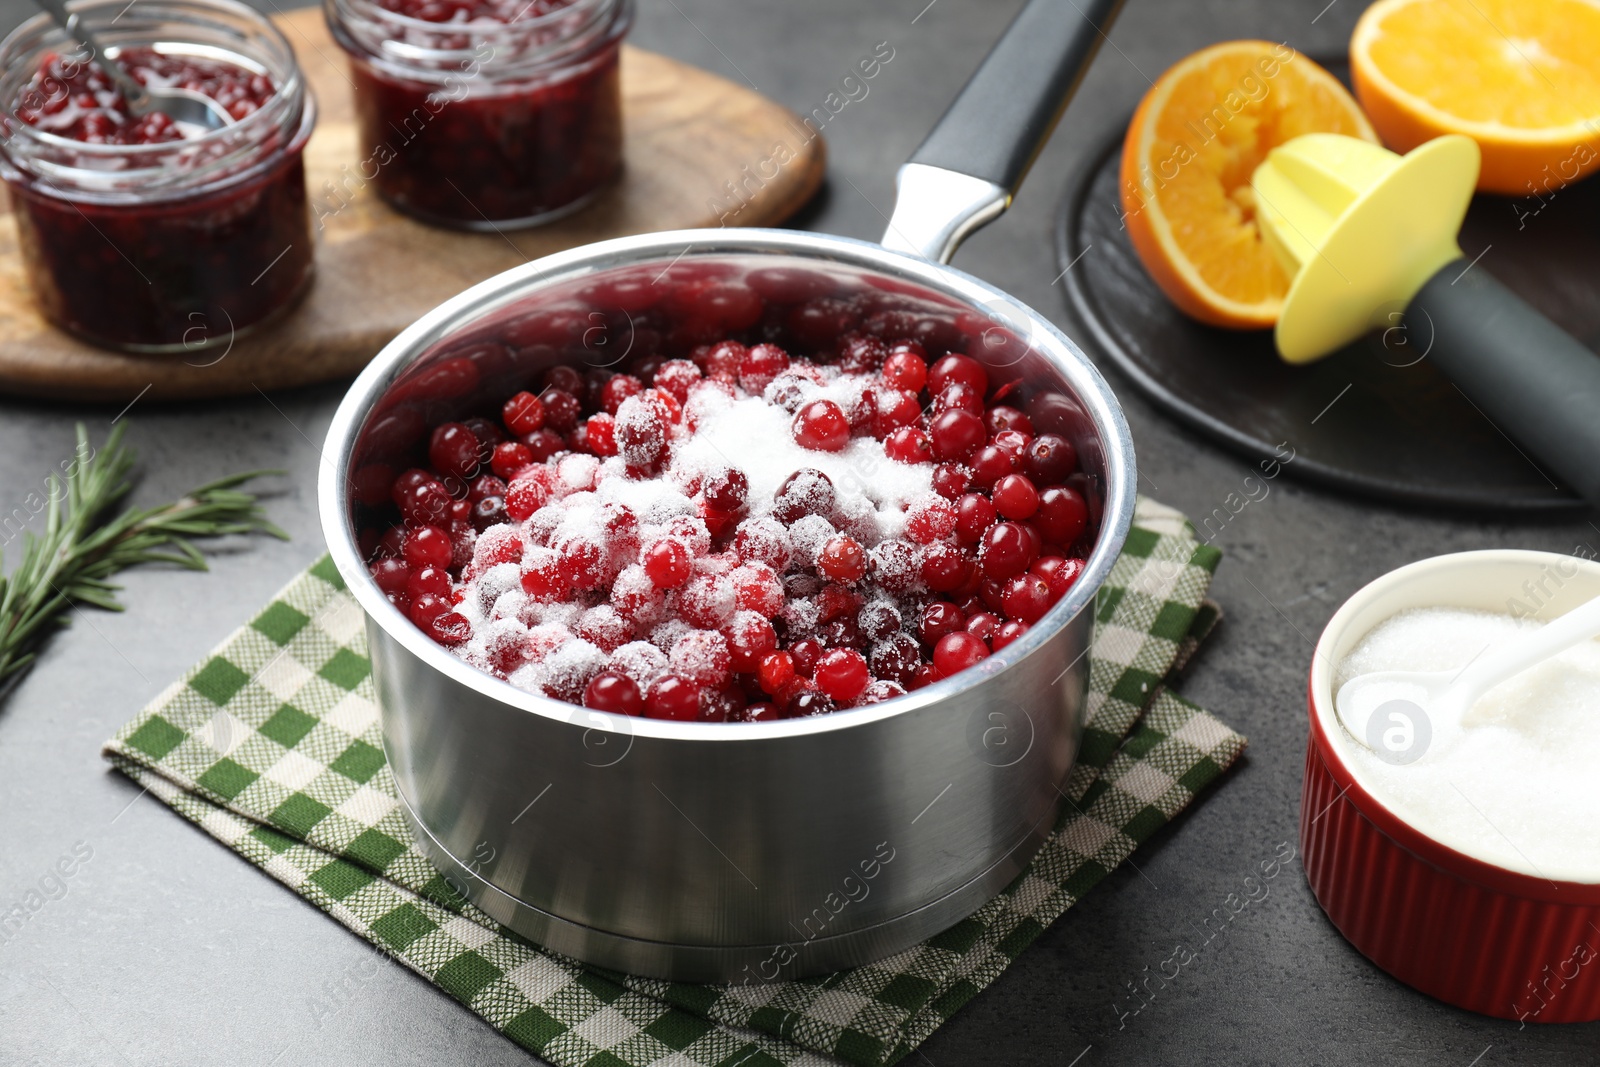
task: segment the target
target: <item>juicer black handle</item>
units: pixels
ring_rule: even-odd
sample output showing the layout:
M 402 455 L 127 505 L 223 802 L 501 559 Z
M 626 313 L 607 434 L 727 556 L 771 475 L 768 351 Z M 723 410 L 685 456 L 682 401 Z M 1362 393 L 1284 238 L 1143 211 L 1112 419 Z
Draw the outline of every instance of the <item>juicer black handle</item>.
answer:
M 1014 193 L 1066 107 L 1122 5 L 1122 0 L 1030 0 L 1015 18 L 937 124 L 908 161 L 984 179 Z
M 1465 259 L 1455 259 L 1433 275 L 1411 301 L 1403 315 L 1409 341 L 1425 347 L 1427 357 L 1504 433 L 1518 442 L 1545 473 L 1563 480 L 1592 504 L 1600 506 L 1600 357 L 1498 282 L 1482 266 L 1471 267 Z

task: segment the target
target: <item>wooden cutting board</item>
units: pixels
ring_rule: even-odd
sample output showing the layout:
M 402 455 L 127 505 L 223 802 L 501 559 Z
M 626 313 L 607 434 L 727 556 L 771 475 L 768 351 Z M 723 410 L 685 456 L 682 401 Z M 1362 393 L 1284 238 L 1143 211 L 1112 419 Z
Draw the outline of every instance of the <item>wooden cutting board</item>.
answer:
M 125 404 L 136 398 L 188 400 L 270 390 L 351 377 L 392 337 L 426 311 L 468 286 L 534 258 L 593 241 L 650 231 L 720 224 L 721 213 L 739 207 L 724 183 L 741 181 L 783 143 L 796 155 L 727 222 L 747 226 L 775 225 L 791 215 L 816 191 L 824 175 L 825 151 L 821 136 L 809 139 L 794 114 L 752 91 L 705 71 L 647 51 L 625 46 L 622 61 L 626 166 L 622 179 L 581 212 L 543 227 L 482 235 L 429 227 L 390 210 L 365 188 L 349 207 L 331 215 L 319 237 L 313 290 L 290 315 L 236 342 L 223 358 L 216 349 L 184 355 L 134 356 L 94 348 L 53 328 L 38 315 L 28 291 L 12 217 L 0 214 L 0 393 Z M 319 104 L 319 120 L 306 150 L 307 181 L 311 199 L 360 159 L 345 55 L 328 35 L 320 9 L 312 8 L 275 17 L 294 48 Z

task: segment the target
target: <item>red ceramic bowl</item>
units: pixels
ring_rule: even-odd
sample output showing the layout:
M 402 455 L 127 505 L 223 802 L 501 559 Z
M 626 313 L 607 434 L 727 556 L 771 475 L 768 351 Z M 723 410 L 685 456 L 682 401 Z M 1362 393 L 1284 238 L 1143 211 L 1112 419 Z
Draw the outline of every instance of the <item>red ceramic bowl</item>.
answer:
M 1556 880 L 1486 862 L 1459 849 L 1469 847 L 1427 835 L 1397 815 L 1369 792 L 1371 772 L 1344 755 L 1355 745 L 1334 714 L 1333 683 L 1336 666 L 1375 625 L 1401 611 L 1422 606 L 1507 612 L 1514 598 L 1548 621 L 1600 594 L 1600 564 L 1551 553 L 1505 550 L 1462 553 L 1431 558 L 1393 571 L 1359 590 L 1329 621 L 1316 648 L 1310 676 L 1309 731 L 1299 836 L 1309 884 L 1331 921 L 1361 953 L 1402 982 L 1450 1004 L 1489 1015 L 1528 1022 L 1574 1022 L 1600 1019 L 1600 871 L 1565 872 Z

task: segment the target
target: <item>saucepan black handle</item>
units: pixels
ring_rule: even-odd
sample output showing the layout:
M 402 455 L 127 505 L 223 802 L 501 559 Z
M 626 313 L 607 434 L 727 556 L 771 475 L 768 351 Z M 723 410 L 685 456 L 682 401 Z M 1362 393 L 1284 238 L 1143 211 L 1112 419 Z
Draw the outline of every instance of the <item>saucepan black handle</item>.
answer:
M 1052 131 L 1115 18 L 1123 0 L 1030 0 L 1015 18 L 945 114 L 907 162 L 937 167 L 989 181 L 1013 193 Z
M 1404 315 L 1408 340 L 1424 347 L 1430 360 L 1504 433 L 1516 441 L 1547 476 L 1561 479 L 1592 504 L 1600 505 L 1600 356 L 1569 335 L 1492 277 L 1481 265 L 1472 266 L 1464 259 L 1453 260 L 1433 275 L 1411 301 Z

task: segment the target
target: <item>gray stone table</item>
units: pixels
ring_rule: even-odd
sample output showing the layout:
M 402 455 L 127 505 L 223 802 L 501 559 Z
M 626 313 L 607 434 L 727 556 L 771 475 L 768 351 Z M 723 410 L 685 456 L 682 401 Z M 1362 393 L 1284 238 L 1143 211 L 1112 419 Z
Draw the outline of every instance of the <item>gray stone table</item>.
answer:
M 128 613 L 80 613 L 0 709 L 0 910 L 7 909 L 80 841 L 93 852 L 66 890 L 0 948 L 0 1064 L 102 1065 L 395 1063 L 525 1064 L 530 1057 L 408 971 L 375 965 L 375 952 L 102 764 L 98 744 L 322 551 L 312 494 L 320 440 L 342 390 L 332 387 L 181 408 L 138 402 L 122 416 L 145 464 L 137 500 L 155 503 L 229 470 L 281 465 L 269 507 L 293 540 L 225 546 L 206 575 L 150 568 L 126 576 Z M 1419 513 L 1334 496 L 1281 478 L 1217 537 L 1226 556 L 1213 589 L 1228 615 L 1183 690 L 1250 736 L 1249 754 L 1230 776 L 1039 939 L 1008 972 L 909 1059 L 922 1064 L 1421 1064 L 1439 1067 L 1596 1063 L 1600 1026 L 1519 1027 L 1451 1009 L 1397 984 L 1355 952 L 1322 916 L 1297 870 L 1279 879 L 1143 1013 L 1118 1022 L 1127 984 L 1161 961 L 1282 842 L 1295 842 L 1305 733 L 1303 700 L 1311 641 L 1343 597 L 1390 568 L 1438 552 L 1502 545 L 1568 551 L 1600 540 L 1588 521 L 1542 524 Z M 828 128 L 829 189 L 797 225 L 876 239 L 891 199 L 893 174 L 999 32 L 1018 0 L 815 0 L 642 0 L 634 41 L 752 84 L 794 109 L 809 112 L 877 41 L 893 43 L 896 59 Z M 1010 215 L 975 237 L 956 261 L 1067 326 L 1049 235 L 1064 183 L 1094 138 L 1171 61 L 1218 38 L 1263 37 L 1322 52 L 1341 50 L 1360 8 L 1359 0 L 1132 0 Z M 1138 447 L 1144 491 L 1194 514 L 1207 514 L 1241 484 L 1246 464 L 1177 428 L 1120 385 Z M 21 502 L 71 450 L 75 419 L 102 436 L 118 409 L 0 400 L 0 513 Z M 3 0 L 0 21 L 13 26 L 29 6 Z

